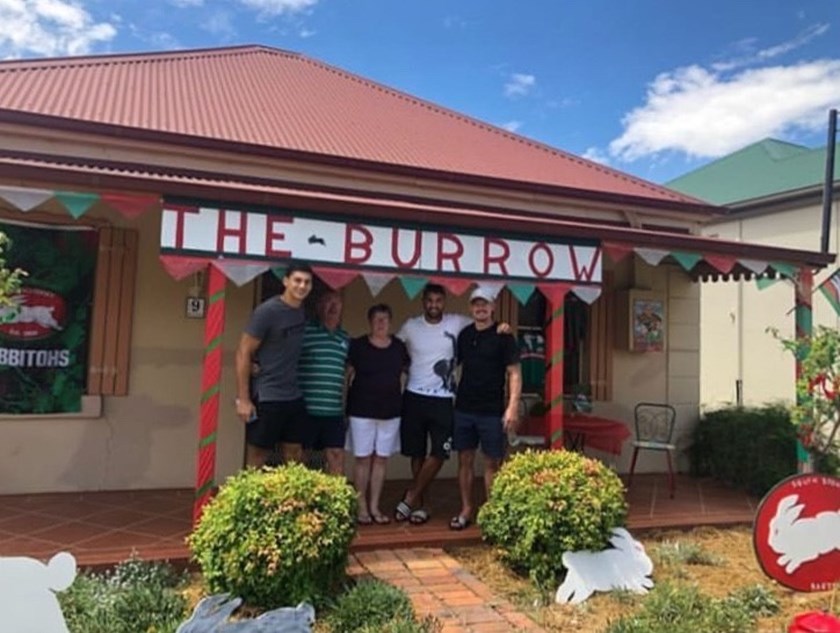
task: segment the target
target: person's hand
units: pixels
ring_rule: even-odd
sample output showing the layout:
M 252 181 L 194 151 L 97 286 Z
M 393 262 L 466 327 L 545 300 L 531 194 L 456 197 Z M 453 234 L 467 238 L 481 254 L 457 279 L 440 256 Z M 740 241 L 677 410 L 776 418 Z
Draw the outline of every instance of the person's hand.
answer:
M 253 403 L 250 399 L 241 399 L 237 398 L 235 402 L 236 410 L 238 417 L 246 424 L 256 417 L 256 409 Z
M 507 322 L 503 322 L 498 324 L 497 329 L 497 334 L 511 334 L 512 330 L 511 326 Z
M 503 417 L 503 428 L 506 433 L 515 432 L 519 425 L 518 407 L 508 407 L 505 411 Z

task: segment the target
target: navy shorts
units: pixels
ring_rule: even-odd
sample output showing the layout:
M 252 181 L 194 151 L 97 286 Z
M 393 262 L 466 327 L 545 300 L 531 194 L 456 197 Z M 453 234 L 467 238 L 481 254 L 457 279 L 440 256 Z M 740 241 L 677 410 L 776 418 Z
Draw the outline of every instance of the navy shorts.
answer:
M 451 450 L 453 418 L 453 404 L 451 398 L 427 396 L 405 391 L 403 398 L 403 408 L 400 427 L 400 441 L 402 455 L 413 458 L 425 458 L 428 454 L 444 460 L 449 458 Z
M 457 451 L 474 450 L 480 446 L 485 456 L 492 459 L 501 459 L 505 456 L 506 436 L 503 426 L 501 415 L 463 412 L 456 410 L 453 437 L 453 449 Z
M 321 416 L 309 414 L 307 425 L 304 431 L 303 446 L 309 450 L 321 450 L 329 448 L 344 448 L 346 439 L 346 424 L 344 416 Z
M 308 416 L 303 398 L 289 401 L 256 402 L 257 418 L 246 425 L 246 440 L 248 444 L 265 449 L 273 449 L 279 444 L 302 444 L 306 427 L 308 420 Z

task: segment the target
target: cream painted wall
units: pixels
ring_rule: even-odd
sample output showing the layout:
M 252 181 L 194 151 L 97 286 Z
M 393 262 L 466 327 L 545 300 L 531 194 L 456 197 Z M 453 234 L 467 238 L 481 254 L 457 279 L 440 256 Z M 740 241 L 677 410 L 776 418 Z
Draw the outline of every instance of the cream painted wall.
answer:
M 788 338 L 794 336 L 794 288 L 790 281 L 781 281 L 761 291 L 754 281 L 706 282 L 701 285 L 701 401 L 704 408 L 716 408 L 736 401 L 735 380 L 743 380 L 743 402 L 750 406 L 776 401 L 792 401 L 795 396 L 793 359 L 768 332 L 767 328 L 777 328 L 782 336 Z M 812 205 L 714 225 L 707 228 L 706 233 L 728 239 L 808 250 L 819 250 L 822 205 Z M 840 320 L 820 292 L 813 296 L 814 326 L 840 327 Z M 837 228 L 839 203 L 834 205 L 834 219 L 830 245 L 833 252 L 840 252 L 840 235 Z M 815 276 L 815 289 L 835 268 L 829 268 Z

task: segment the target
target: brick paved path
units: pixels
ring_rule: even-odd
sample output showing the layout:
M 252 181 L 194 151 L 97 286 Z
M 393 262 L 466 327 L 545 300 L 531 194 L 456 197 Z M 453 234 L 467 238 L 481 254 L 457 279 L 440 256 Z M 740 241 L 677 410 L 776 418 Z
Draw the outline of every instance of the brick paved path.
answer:
M 535 622 L 519 611 L 510 602 L 494 595 L 488 587 L 463 568 L 458 562 L 440 549 L 416 548 L 412 549 L 382 550 L 357 553 L 351 557 L 350 574 L 356 576 L 369 574 L 403 589 L 410 597 L 419 616 L 433 615 L 442 623 L 444 633 L 498 633 L 510 631 L 544 631 Z

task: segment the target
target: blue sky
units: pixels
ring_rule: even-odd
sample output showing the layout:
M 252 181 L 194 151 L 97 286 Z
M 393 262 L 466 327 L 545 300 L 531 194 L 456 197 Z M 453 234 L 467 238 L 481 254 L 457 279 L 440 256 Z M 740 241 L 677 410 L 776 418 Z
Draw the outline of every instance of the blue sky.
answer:
M 768 135 L 812 147 L 825 145 L 827 109 L 840 106 L 840 0 L 707 0 L 698 3 L 673 0 L 527 0 L 518 3 L 493 0 L 426 0 L 419 2 L 387 0 L 0 0 L 0 59 L 163 50 L 255 43 L 296 51 L 540 141 L 660 183 Z

